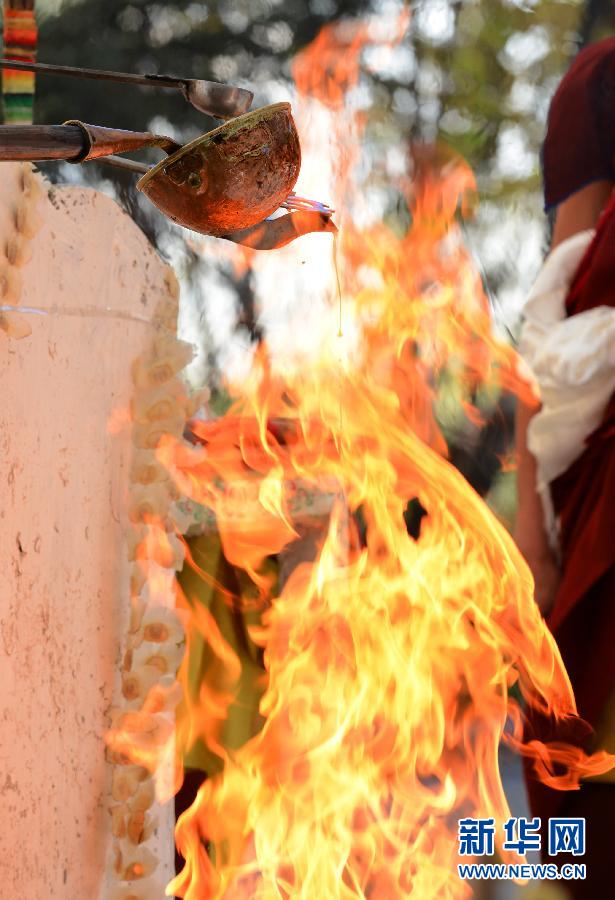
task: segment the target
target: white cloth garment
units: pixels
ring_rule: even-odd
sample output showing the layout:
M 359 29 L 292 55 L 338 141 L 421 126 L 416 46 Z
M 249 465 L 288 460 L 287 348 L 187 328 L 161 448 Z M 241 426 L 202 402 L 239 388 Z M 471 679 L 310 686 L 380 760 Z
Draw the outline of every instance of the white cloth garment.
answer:
M 528 448 L 537 460 L 537 485 L 545 510 L 546 524 L 552 541 L 556 546 L 556 535 L 548 484 L 565 471 L 584 450 L 585 440 L 599 425 L 610 397 L 615 387 L 615 308 L 603 305 L 567 318 L 565 300 L 575 273 L 595 233 L 594 229 L 578 233 L 560 244 L 548 257 L 525 303 L 519 350 L 532 372 L 540 389 L 542 408 L 530 421 L 527 436 Z

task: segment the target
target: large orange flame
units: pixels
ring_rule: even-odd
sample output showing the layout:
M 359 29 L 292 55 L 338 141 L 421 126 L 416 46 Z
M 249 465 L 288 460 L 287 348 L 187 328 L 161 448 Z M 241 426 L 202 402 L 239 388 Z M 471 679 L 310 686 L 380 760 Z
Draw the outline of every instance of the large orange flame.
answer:
M 446 458 L 446 446 L 432 411 L 438 376 L 445 369 L 455 371 L 469 399 L 479 385 L 492 384 L 531 397 L 512 349 L 494 339 L 488 304 L 479 278 L 462 241 L 458 221 L 475 189 L 471 171 L 450 153 L 414 151 L 412 179 L 403 183 L 413 225 L 401 239 L 383 223 L 361 227 L 344 216 L 336 250 L 350 339 L 333 338 L 305 363 L 280 362 L 261 346 L 248 378 L 235 388 L 239 399 L 224 419 L 198 426 L 205 453 L 167 438 L 158 450 L 182 491 L 215 512 L 225 557 L 248 574 L 255 588 L 250 597 L 227 599 L 262 609 L 262 623 L 251 635 L 264 649 L 267 683 L 261 706 L 265 727 L 237 752 L 221 746 L 220 733 L 242 666 L 210 614 L 189 603 L 188 637 L 200 632 L 227 676 L 224 691 L 203 683 L 199 698 L 186 698 L 175 734 L 180 749 L 200 738 L 226 762 L 221 776 L 206 782 L 177 827 L 177 844 L 187 863 L 167 891 L 185 898 L 341 898 L 463 897 L 470 889 L 457 879 L 457 821 L 460 816 L 495 817 L 500 823 L 510 815 L 498 768 L 498 747 L 513 722 L 512 744 L 538 761 L 544 781 L 573 787 L 582 775 L 611 768 L 604 754 L 589 758 L 572 748 L 522 744 L 522 713 L 510 690 L 516 684 L 526 702 L 562 717 L 575 715 L 574 699 L 559 653 L 534 603 L 531 575 L 508 533 Z M 326 29 L 294 66 L 299 89 L 341 133 L 359 134 L 365 122 L 360 112 L 344 120 L 344 94 L 358 79 L 359 51 L 372 33 L 367 26 Z M 332 512 L 315 561 L 297 566 L 277 597 L 262 562 L 298 537 L 289 499 L 298 478 L 303 485 L 333 494 Z M 336 179 L 339 211 L 357 207 L 351 194 L 358 148 L 353 147 Z M 418 540 L 408 534 L 403 513 L 409 499 L 417 498 L 427 512 Z M 313 152 L 307 131 L 303 136 L 306 159 Z M 286 250 L 276 257 L 279 267 L 289 264 Z M 355 524 L 359 513 L 365 526 L 362 540 Z

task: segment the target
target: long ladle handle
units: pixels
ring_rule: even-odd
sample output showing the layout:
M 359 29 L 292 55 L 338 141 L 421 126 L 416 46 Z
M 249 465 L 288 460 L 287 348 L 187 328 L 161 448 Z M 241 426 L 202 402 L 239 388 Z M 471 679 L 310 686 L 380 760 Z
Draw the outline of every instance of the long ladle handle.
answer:
M 0 126 L 0 160 L 28 160 L 35 161 L 61 159 L 76 163 L 124 152 L 129 152 L 148 146 L 157 146 L 170 154 L 181 147 L 169 137 L 146 133 L 133 132 L 93 125 L 88 125 L 77 120 L 73 120 L 60 125 L 18 125 Z
M 93 69 L 43 63 L 34 63 L 0 58 L 0 67 L 19 70 L 88 78 L 113 82 L 176 88 L 182 90 L 188 85 L 190 79 L 185 79 L 162 75 L 144 75 L 132 73 L 121 73 L 104 70 Z
M 0 58 L 0 68 L 15 69 L 25 71 L 53 74 L 110 81 L 115 83 L 144 85 L 152 87 L 166 87 L 179 89 L 187 101 L 199 111 L 218 118 L 227 119 L 235 117 L 247 112 L 253 99 L 253 93 L 245 89 L 201 79 L 187 79 L 163 75 L 124 73 L 102 70 L 43 63 L 33 63 L 24 61 Z

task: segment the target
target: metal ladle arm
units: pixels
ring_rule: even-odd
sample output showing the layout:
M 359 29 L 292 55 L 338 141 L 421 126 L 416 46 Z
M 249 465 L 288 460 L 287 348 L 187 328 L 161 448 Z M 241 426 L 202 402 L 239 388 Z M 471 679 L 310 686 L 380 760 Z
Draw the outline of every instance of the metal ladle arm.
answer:
M 166 87 L 180 90 L 188 101 L 200 111 L 218 118 L 227 119 L 243 114 L 248 110 L 253 98 L 252 92 L 234 86 L 198 79 L 185 79 L 164 75 L 124 73 L 43 63 L 34 63 L 0 58 L 0 67 L 25 71 L 107 81 L 117 83 L 156 87 Z

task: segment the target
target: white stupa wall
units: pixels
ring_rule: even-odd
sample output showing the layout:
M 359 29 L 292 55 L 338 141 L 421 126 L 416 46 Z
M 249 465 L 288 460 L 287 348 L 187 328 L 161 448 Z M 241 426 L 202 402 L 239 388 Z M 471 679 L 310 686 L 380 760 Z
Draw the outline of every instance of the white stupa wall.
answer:
M 105 760 L 104 735 L 111 706 L 117 704 L 118 660 L 128 621 L 127 499 L 132 434 L 126 424 L 132 391 L 131 362 L 152 342 L 154 311 L 169 298 L 168 270 L 130 218 L 111 199 L 84 188 L 48 188 L 19 164 L 2 163 L 0 195 L 0 305 L 47 310 L 49 314 L 2 312 L 0 339 L 0 750 L 0 896 L 32 900 L 86 900 L 123 896 L 113 873 L 109 805 L 111 769 Z M 172 803 L 157 811 L 159 826 L 147 845 L 159 859 L 154 878 L 162 885 L 172 876 Z M 163 896 L 163 889 L 152 889 L 152 896 Z

